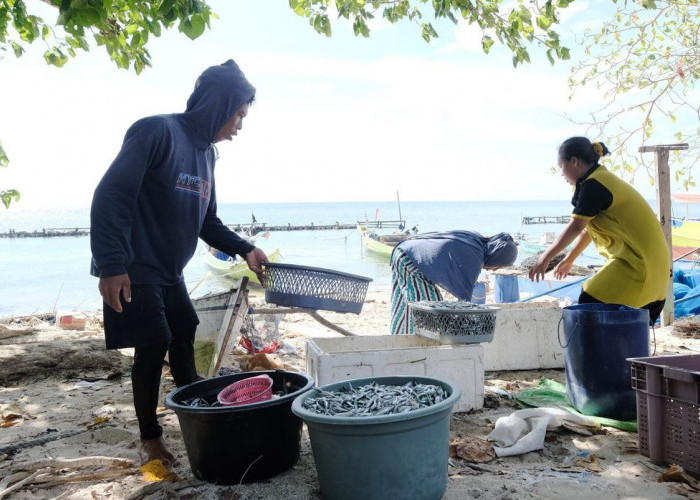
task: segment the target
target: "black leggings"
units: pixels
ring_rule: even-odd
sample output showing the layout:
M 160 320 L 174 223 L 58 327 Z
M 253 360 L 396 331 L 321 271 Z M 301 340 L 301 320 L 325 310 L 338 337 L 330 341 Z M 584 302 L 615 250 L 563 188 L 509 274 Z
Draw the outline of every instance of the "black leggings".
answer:
M 168 349 L 168 344 L 157 344 L 149 346 L 135 348 L 135 352 L 131 375 L 134 405 L 138 421 L 141 438 L 145 440 L 161 437 L 163 431 L 157 419 L 156 412 L 159 401 L 159 393 L 163 363 L 166 351 L 168 350 L 170 369 L 177 387 L 189 384 L 197 380 L 193 349 L 194 331 L 191 335 L 178 338 L 175 334 Z
M 132 286 L 132 303 L 123 303 L 124 313 L 108 313 L 113 327 L 111 332 L 116 342 L 125 338 L 141 339 L 148 338 L 152 340 L 144 345 L 136 344 L 131 376 L 134 405 L 139 425 L 141 439 L 147 440 L 160 437 L 163 431 L 157 420 L 156 411 L 159 401 L 159 393 L 163 364 L 166 352 L 168 352 L 170 369 L 176 385 L 180 387 L 191 383 L 197 380 L 194 352 L 194 342 L 198 319 L 183 282 L 172 286 Z
M 650 325 L 653 325 L 659 317 L 662 311 L 665 304 L 665 299 L 660 300 L 652 302 L 640 308 L 649 310 L 650 320 Z M 578 301 L 579 304 L 590 303 L 604 303 L 588 294 L 584 291 L 581 291 Z

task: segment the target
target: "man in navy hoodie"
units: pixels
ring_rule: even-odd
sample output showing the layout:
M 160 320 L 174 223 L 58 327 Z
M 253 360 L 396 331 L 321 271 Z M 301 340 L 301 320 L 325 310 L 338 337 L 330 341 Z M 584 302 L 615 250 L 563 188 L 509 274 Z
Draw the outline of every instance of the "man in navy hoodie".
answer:
M 193 345 L 198 319 L 184 283 L 183 269 L 195 252 L 199 237 L 211 246 L 232 255 L 242 255 L 253 272 L 262 273 L 261 264 L 267 260 L 265 254 L 227 228 L 217 216 L 214 174 L 217 142 L 232 139 L 242 127 L 242 123 L 255 96 L 255 90 L 233 60 L 206 69 L 197 80 L 184 113 L 153 116 L 141 119 L 129 127 L 120 151 L 96 188 L 91 209 L 91 226 L 92 274 L 99 278 L 99 289 L 104 301 L 104 323 L 107 349 L 134 347 L 135 352 L 131 378 L 135 409 L 139 424 L 143 461 L 157 459 L 170 463 L 175 459 L 165 446 L 156 414 L 163 361 L 168 351 L 171 372 L 177 387 L 196 381 Z

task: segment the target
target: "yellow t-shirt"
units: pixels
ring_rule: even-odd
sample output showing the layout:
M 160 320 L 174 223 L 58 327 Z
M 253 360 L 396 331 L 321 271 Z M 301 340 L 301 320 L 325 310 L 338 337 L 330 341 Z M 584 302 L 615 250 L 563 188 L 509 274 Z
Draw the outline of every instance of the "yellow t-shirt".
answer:
M 633 307 L 640 307 L 665 298 L 671 271 L 669 251 L 661 226 L 649 204 L 635 189 L 602 166 L 598 166 L 579 179 L 572 202 L 574 206 L 572 217 L 590 220 L 586 228 L 598 251 L 607 261 L 595 276 L 585 282 L 583 288 L 586 293 L 603 302 L 623 304 Z

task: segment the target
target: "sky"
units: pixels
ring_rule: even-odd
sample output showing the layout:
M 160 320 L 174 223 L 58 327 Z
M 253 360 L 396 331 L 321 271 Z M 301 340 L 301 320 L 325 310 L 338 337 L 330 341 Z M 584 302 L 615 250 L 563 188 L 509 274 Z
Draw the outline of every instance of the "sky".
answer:
M 284 2 L 269 0 L 210 0 L 210 4 L 219 17 L 202 37 L 192 41 L 174 29 L 150 41 L 152 65 L 140 75 L 116 68 L 103 48 L 95 46 L 58 69 L 45 65 L 40 42 L 18 60 L 11 54 L 0 60 L 0 140 L 12 164 L 0 172 L 0 189 L 17 188 L 23 197 L 13 210 L 59 207 L 88 207 L 96 185 L 119 150 L 125 131 L 135 120 L 148 115 L 183 111 L 198 75 L 208 67 L 233 57 L 257 90 L 256 100 L 238 136 L 231 142 L 220 143 L 216 173 L 218 202 L 263 202 L 378 201 L 395 199 L 397 191 L 405 201 L 553 200 L 570 198 L 572 188 L 550 169 L 556 164 L 557 145 L 571 135 L 586 135 L 586 131 L 563 116 L 583 116 L 599 106 L 601 98 L 593 89 L 585 89 L 570 102 L 567 81 L 571 62 L 558 63 L 553 67 L 533 46 L 531 63 L 513 69 L 510 52 L 496 45 L 489 56 L 481 52 L 479 30 L 465 24 L 439 23 L 440 39 L 425 43 L 418 29 L 406 20 L 396 25 L 378 21 L 369 39 L 356 38 L 347 22 L 333 22 L 334 37 L 319 35 Z M 573 46 L 570 35 L 596 20 L 587 0 L 577 0 L 564 16 L 565 24 L 559 30 Z M 55 19 L 56 11 L 40 2 L 30 2 L 47 21 Z M 638 187 L 648 199 L 655 194 L 644 181 Z

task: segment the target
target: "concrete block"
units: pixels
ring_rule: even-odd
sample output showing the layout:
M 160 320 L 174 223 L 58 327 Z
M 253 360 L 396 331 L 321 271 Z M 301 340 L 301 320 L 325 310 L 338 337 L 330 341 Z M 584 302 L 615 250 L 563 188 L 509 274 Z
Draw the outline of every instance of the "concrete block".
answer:
M 484 367 L 486 371 L 564 368 L 564 349 L 560 346 L 557 336 L 558 325 L 563 312 L 557 302 L 527 302 L 525 303 L 505 303 L 493 304 L 500 308 L 496 317 L 496 323 L 492 342 L 483 344 L 484 350 Z M 563 340 L 563 324 L 562 326 L 562 342 Z
M 448 381 L 460 387 L 462 394 L 460 399 L 452 410 L 456 412 L 482 408 L 484 388 L 483 349 L 481 344 L 443 345 L 436 341 L 416 335 L 367 335 L 354 337 L 332 338 L 315 338 L 307 341 L 306 365 L 308 374 L 315 379 L 317 386 L 321 386 L 351 379 L 379 376 L 402 375 L 420 375 Z

